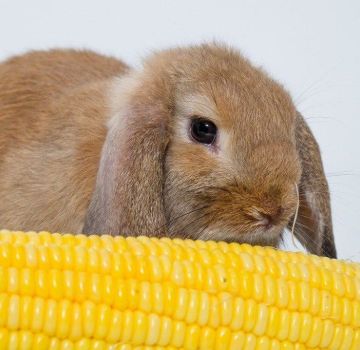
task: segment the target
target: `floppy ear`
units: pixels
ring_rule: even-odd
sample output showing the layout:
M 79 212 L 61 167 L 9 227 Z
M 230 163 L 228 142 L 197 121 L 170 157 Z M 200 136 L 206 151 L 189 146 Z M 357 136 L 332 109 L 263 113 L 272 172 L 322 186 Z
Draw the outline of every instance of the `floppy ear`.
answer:
M 336 258 L 336 251 L 332 227 L 332 223 L 329 190 L 322 163 L 319 147 L 310 129 L 302 116 L 298 112 L 296 120 L 296 143 L 302 167 L 302 174 L 299 187 L 299 196 L 300 204 L 298 216 L 295 226 L 295 235 L 310 253 L 325 256 L 332 258 Z
M 165 232 L 165 217 L 163 205 L 163 186 L 164 182 L 163 165 L 169 137 L 168 130 L 168 122 L 170 114 L 164 90 L 154 82 L 143 81 L 139 78 L 124 78 L 119 80 L 119 86 L 113 90 L 112 97 L 118 105 L 108 126 L 108 131 L 102 151 L 95 187 L 85 220 L 83 233 L 105 233 L 127 235 L 153 234 L 161 228 L 163 235 Z

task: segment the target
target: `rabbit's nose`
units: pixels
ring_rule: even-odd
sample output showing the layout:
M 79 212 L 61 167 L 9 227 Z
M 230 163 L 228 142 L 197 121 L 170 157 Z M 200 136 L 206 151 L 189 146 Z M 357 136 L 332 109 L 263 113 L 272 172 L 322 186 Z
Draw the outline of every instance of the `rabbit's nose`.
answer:
M 267 229 L 271 228 L 279 222 L 281 218 L 284 211 L 285 210 L 281 207 L 277 207 L 272 210 L 262 211 L 264 210 L 257 210 L 253 213 L 253 217 L 257 222 L 257 226 L 262 226 Z

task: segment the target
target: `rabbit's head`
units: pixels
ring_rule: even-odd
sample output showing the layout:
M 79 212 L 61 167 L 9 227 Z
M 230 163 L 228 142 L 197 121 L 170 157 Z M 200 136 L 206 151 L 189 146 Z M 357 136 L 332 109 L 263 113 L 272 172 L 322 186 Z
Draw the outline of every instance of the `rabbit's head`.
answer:
M 243 242 L 254 244 L 277 246 L 285 228 L 291 224 L 297 211 L 295 234 L 311 252 L 335 257 L 328 192 L 318 148 L 313 136 L 285 90 L 261 70 L 254 67 L 237 52 L 224 46 L 212 44 L 162 51 L 146 60 L 141 70 L 129 72 L 128 76 L 116 78 L 109 94 L 112 112 L 108 125 L 108 133 L 103 149 L 96 184 L 83 231 L 87 233 L 109 233 L 127 235 L 147 235 Z

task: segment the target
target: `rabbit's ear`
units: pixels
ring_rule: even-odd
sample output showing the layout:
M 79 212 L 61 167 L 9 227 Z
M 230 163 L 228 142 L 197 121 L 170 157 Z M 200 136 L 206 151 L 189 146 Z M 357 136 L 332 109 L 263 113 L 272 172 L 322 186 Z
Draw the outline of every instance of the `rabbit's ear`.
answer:
M 155 82 L 144 82 L 139 78 L 129 77 L 123 79 L 113 93 L 115 102 L 119 106 L 114 108 L 116 111 L 109 123 L 108 133 L 103 147 L 95 187 L 85 220 L 83 233 L 105 233 L 127 235 L 155 235 L 160 229 L 164 235 L 166 228 L 166 223 L 163 204 L 164 166 L 165 155 L 169 139 L 168 124 L 171 112 L 167 102 L 166 89 Z
M 300 203 L 298 216 L 295 225 L 295 235 L 310 253 L 332 258 L 336 258 L 336 251 L 332 227 L 332 223 L 329 190 L 322 163 L 319 147 L 310 129 L 302 116 L 298 112 L 296 120 L 296 141 L 302 167 L 302 174 L 299 187 L 299 197 Z

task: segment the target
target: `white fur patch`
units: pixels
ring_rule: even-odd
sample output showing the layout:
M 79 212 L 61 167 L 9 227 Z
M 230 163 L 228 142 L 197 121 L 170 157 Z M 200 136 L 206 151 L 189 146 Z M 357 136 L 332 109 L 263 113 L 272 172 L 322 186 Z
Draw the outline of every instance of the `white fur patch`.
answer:
M 109 119 L 107 123 L 108 129 L 116 127 L 120 127 L 125 124 L 126 111 L 125 110 L 132 92 L 136 90 L 140 84 L 140 72 L 131 72 L 126 75 L 114 78 L 109 91 L 108 96 L 110 108 L 110 112 Z
M 182 96 L 177 96 L 176 101 L 176 110 L 179 115 L 186 116 L 197 115 L 211 120 L 215 123 L 219 118 L 217 109 L 215 103 L 210 98 L 205 95 L 201 94 L 193 93 L 194 94 L 189 94 Z
M 202 233 L 198 239 L 203 240 L 212 240 L 221 241 L 225 239 L 231 241 L 252 244 L 263 244 L 265 243 L 270 244 L 280 236 L 280 233 L 278 229 L 264 231 L 263 229 L 255 229 L 250 232 L 245 234 L 234 231 L 230 231 L 225 229 L 217 228 L 209 228 Z

